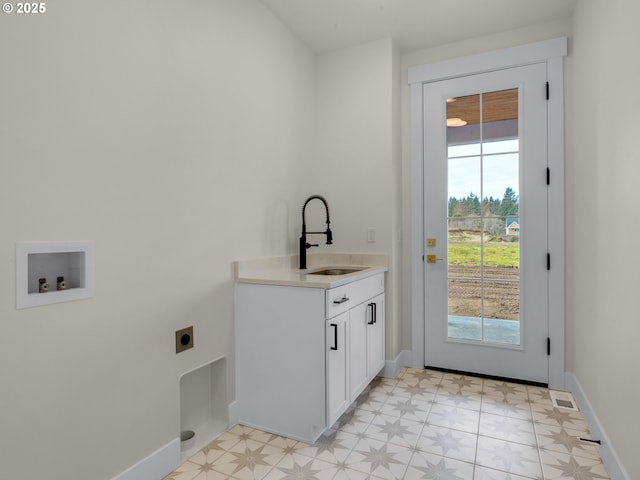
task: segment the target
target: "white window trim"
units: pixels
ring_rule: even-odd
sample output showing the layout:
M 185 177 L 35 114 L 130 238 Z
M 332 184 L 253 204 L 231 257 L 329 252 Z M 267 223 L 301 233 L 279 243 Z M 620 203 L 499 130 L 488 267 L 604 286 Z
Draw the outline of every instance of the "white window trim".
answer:
M 537 63 L 547 63 L 547 79 L 550 85 L 550 97 L 548 103 L 548 164 L 551 174 L 551 180 L 548 190 L 548 204 L 553 206 L 548 213 L 548 247 L 551 258 L 551 269 L 549 273 L 549 335 L 551 339 L 551 354 L 549 358 L 549 387 L 556 389 L 564 389 L 564 344 L 564 158 L 563 59 L 567 54 L 567 37 L 553 39 L 409 68 L 408 73 L 411 95 L 411 248 L 412 366 L 421 369 L 424 365 L 424 263 L 421 258 L 424 253 L 423 196 L 424 117 L 423 112 L 423 84 L 432 82 Z

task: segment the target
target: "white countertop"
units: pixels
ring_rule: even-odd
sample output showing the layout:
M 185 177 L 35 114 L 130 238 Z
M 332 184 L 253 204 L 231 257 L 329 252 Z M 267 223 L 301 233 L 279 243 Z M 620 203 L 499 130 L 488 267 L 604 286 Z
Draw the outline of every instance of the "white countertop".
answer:
M 379 254 L 319 253 L 307 255 L 307 269 L 301 271 L 298 267 L 298 255 L 286 256 L 234 262 L 234 275 L 236 283 L 247 283 L 271 285 L 278 285 L 329 289 L 384 272 L 388 270 L 388 255 Z M 313 273 L 328 267 L 335 268 L 356 268 L 361 269 L 356 272 L 339 275 L 321 275 Z

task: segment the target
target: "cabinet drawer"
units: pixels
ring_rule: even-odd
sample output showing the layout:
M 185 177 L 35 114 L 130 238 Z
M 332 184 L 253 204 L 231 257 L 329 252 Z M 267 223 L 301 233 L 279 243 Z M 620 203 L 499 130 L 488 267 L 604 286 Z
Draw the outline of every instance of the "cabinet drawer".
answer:
M 351 308 L 383 292 L 384 290 L 384 272 L 380 274 L 334 288 L 326 290 L 326 306 L 325 310 L 326 318 L 331 318 L 350 309 Z

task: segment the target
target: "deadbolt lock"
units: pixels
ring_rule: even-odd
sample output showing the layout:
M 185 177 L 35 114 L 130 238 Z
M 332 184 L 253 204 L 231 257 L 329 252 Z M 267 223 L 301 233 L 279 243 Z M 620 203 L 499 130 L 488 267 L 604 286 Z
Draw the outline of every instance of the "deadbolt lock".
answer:
M 436 245 L 436 239 L 434 238 L 428 238 L 427 237 L 426 242 L 427 247 L 435 247 Z
M 430 254 L 426 256 L 427 262 L 428 263 L 434 264 L 435 263 L 438 261 L 442 261 L 445 259 L 437 257 L 435 254 Z

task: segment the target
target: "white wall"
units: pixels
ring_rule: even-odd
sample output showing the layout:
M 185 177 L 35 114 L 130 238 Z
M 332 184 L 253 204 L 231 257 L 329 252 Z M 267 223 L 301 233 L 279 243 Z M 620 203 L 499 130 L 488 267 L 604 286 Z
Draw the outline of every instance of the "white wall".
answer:
M 328 248 L 344 251 L 389 251 L 391 244 L 391 230 L 388 224 L 391 217 L 391 186 L 388 181 L 392 170 L 392 40 L 383 40 L 318 56 L 317 71 L 317 135 L 314 161 L 306 163 L 305 174 L 298 180 L 301 194 L 316 192 L 324 193 L 330 204 L 334 229 L 334 246 Z M 377 243 L 367 243 L 366 227 L 377 227 Z M 311 227 L 309 217 L 306 226 Z
M 638 49 L 640 38 L 637 22 L 640 12 L 640 5 L 632 0 L 605 1 L 585 0 L 578 2 L 574 16 L 573 67 L 574 82 L 569 92 L 568 115 L 568 142 L 566 206 L 567 230 L 566 268 L 567 274 L 567 370 L 573 372 L 583 389 L 631 479 L 640 478 L 639 440 L 640 420 L 636 407 L 640 404 L 640 376 L 637 368 L 640 361 L 640 323 L 638 319 L 637 269 L 640 264 L 640 251 L 637 244 L 640 234 L 637 205 L 640 165 L 638 145 L 640 99 Z
M 291 253 L 291 240 L 295 238 L 299 198 L 294 194 L 297 163 L 306 156 L 313 135 L 314 57 L 258 3 L 250 0 L 126 1 L 91 2 L 68 0 L 50 3 L 43 15 L 2 15 L 0 30 L 0 220 L 0 462 L 3 479 L 109 479 L 179 435 L 179 375 L 221 355 L 228 355 L 228 401 L 234 400 L 231 260 L 239 258 Z M 15 241 L 95 240 L 95 299 L 17 311 L 15 307 Z M 194 325 L 195 349 L 175 355 L 174 330 Z
M 398 218 L 395 178 L 399 176 L 398 146 L 394 138 L 399 119 L 394 91 L 398 83 L 394 79 L 397 53 L 390 38 L 320 55 L 317 64 L 317 128 L 314 153 L 306 161 L 298 182 L 298 189 L 301 206 L 307 196 L 314 194 L 324 195 L 329 203 L 334 242 L 333 246 L 323 246 L 324 237 L 310 236 L 310 243 L 318 242 L 322 245 L 309 251 L 362 252 L 376 252 L 390 255 L 390 270 L 387 276 L 387 358 L 394 358 L 399 352 L 399 303 L 398 282 L 393 283 L 398 270 L 397 254 L 397 233 L 393 227 Z M 306 209 L 307 230 L 324 230 L 324 212 L 321 202 L 313 201 Z M 367 243 L 367 227 L 376 228 L 376 243 Z

